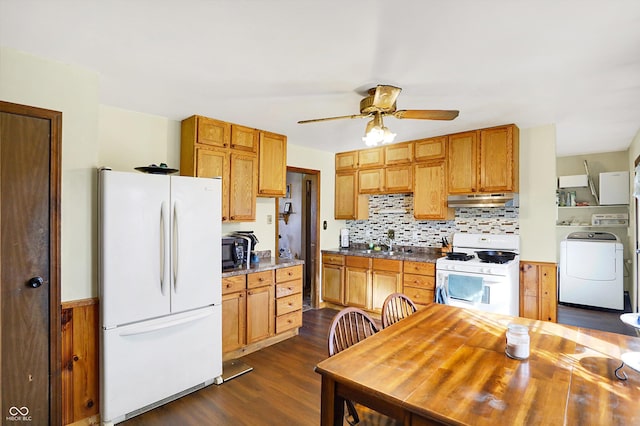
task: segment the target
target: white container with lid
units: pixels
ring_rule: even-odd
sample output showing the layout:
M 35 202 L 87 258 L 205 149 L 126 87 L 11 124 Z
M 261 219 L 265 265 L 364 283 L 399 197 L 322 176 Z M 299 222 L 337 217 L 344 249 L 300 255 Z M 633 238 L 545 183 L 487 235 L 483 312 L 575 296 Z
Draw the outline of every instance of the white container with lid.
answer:
M 520 360 L 527 359 L 530 353 L 530 341 L 529 330 L 527 326 L 512 323 L 508 325 L 506 336 L 506 350 L 505 348 L 506 355 L 512 358 Z

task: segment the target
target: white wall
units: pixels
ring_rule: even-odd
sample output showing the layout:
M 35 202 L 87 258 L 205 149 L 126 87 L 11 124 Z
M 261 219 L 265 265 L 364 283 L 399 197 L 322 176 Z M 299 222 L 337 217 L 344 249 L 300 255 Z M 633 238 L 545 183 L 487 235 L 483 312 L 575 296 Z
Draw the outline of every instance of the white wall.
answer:
M 11 102 L 54 110 L 62 111 L 62 184 L 61 217 L 61 297 L 63 301 L 95 296 L 96 268 L 95 235 L 95 206 L 96 168 L 98 149 L 98 102 L 99 82 L 98 75 L 94 72 L 77 67 L 36 57 L 0 46 L 0 99 Z
M 539 127 L 520 130 L 520 213 L 519 218 L 521 250 L 521 259 L 528 261 L 556 262 L 555 218 L 556 214 L 555 196 L 556 182 L 556 132 L 555 125 L 548 125 Z

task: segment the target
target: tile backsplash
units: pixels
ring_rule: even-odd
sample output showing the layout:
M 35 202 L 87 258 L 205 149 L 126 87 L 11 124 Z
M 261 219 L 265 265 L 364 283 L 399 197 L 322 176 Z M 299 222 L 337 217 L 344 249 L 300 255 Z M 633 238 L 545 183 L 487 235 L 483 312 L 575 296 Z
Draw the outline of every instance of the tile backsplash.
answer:
M 451 241 L 454 233 L 459 232 L 499 234 L 519 234 L 519 207 L 463 208 L 456 208 L 454 221 L 434 221 L 416 220 L 413 216 L 413 194 L 392 194 L 390 195 L 372 195 L 369 199 L 369 219 L 346 221 L 350 234 L 350 241 L 354 243 L 384 242 L 387 235 L 387 230 L 393 229 L 395 233 L 394 245 L 401 245 L 423 247 L 440 247 L 442 238 L 446 237 Z

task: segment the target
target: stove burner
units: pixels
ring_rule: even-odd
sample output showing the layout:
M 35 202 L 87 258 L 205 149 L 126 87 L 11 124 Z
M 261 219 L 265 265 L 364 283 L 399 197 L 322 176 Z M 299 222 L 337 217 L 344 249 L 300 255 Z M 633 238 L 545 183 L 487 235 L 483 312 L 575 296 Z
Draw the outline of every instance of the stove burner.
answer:
M 461 252 L 448 252 L 447 251 L 446 256 L 448 260 L 467 261 L 472 259 L 476 256 L 473 255 Z
M 509 262 L 510 262 L 510 260 L 502 258 L 493 258 L 489 259 L 481 259 L 480 262 L 483 263 L 501 264 L 505 264 Z

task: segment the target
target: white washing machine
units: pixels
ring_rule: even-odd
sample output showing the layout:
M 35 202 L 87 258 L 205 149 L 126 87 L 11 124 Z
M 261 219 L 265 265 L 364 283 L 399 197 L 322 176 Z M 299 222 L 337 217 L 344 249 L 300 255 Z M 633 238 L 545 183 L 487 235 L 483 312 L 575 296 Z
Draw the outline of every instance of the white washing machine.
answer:
M 605 232 L 575 232 L 570 234 L 561 242 L 560 261 L 559 294 L 559 302 L 620 310 L 624 310 L 623 271 L 623 247 L 616 235 Z

